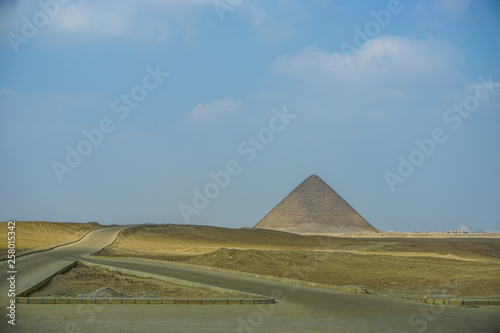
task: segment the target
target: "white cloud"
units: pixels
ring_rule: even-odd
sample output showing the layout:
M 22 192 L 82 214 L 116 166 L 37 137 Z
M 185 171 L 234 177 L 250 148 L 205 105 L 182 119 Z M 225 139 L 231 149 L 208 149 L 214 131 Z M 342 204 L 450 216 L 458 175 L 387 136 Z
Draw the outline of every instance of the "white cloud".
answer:
M 81 4 L 75 4 L 62 7 L 60 13 L 53 19 L 57 29 L 66 33 L 71 34 L 87 33 L 88 34 L 108 36 L 116 36 L 126 34 L 130 29 L 130 16 L 126 8 L 121 8 L 118 12 L 113 8 L 104 8 L 102 7 L 98 10 L 89 6 Z
M 60 5 L 51 17 L 48 25 L 43 29 L 47 31 L 46 37 L 58 42 L 70 42 L 75 43 L 99 41 L 105 39 L 122 37 L 143 43 L 162 43 L 170 40 L 180 33 L 190 29 L 189 24 L 193 24 L 188 18 L 204 7 L 211 6 L 211 0 L 146 0 L 142 1 L 126 0 L 105 1 L 89 0 L 85 1 L 75 0 L 64 5 Z M 25 17 L 29 20 L 33 17 L 34 13 L 42 11 L 42 7 L 36 2 L 18 2 L 17 5 L 5 9 L 6 13 L 1 16 L 7 18 L 0 21 L 0 30 L 6 33 L 11 31 L 19 33 L 23 23 L 22 18 Z
M 431 40 L 417 40 L 399 37 L 390 37 L 382 36 L 369 41 L 360 49 L 350 55 L 346 55 L 339 52 L 331 53 L 314 46 L 310 46 L 298 52 L 295 56 L 285 55 L 278 58 L 272 66 L 273 71 L 278 74 L 290 75 L 312 82 L 335 84 L 346 86 L 386 85 L 397 86 L 404 82 L 423 80 L 427 82 L 432 78 L 439 77 L 447 73 L 451 74 L 456 68 L 461 66 L 463 59 L 461 53 L 448 43 Z
M 434 3 L 434 9 L 438 12 L 443 13 L 455 18 L 460 18 L 464 16 L 467 12 L 468 8 L 472 1 L 473 0 L 436 0 Z
M 371 40 L 358 50 L 349 55 L 339 52 L 329 52 L 314 46 L 306 47 L 295 54 L 279 56 L 272 65 L 271 70 L 276 74 L 296 78 L 296 80 L 287 80 L 289 91 L 293 91 L 288 98 L 298 105 L 302 103 L 300 99 L 305 99 L 304 107 L 315 113 L 322 114 L 328 113 L 335 117 L 350 119 L 357 116 L 386 121 L 395 113 L 404 113 L 427 114 L 439 108 L 443 101 L 443 96 L 453 91 L 463 90 L 463 84 L 469 80 L 462 71 L 463 56 L 462 52 L 449 43 L 432 40 L 419 40 L 400 37 L 391 37 L 383 36 Z M 315 107 L 306 107 L 312 99 L 315 103 Z
M 246 108 L 243 102 L 237 100 L 229 99 L 223 99 L 207 104 L 198 104 L 189 114 L 189 118 L 194 121 L 209 121 L 217 119 L 223 119 L 234 118 L 240 114 L 245 111 Z

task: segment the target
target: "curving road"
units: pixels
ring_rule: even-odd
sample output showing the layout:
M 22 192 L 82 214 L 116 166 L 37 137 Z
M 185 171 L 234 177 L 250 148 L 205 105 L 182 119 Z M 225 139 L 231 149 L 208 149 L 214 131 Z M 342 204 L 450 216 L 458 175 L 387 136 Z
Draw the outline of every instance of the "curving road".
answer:
M 279 303 L 269 305 L 208 306 L 194 305 L 171 306 L 165 305 L 17 305 L 17 326 L 7 328 L 13 332 L 500 332 L 500 308 L 495 306 L 475 308 L 441 307 L 385 297 L 347 293 L 306 287 L 277 282 L 170 265 L 164 263 L 114 259 L 85 259 L 94 262 L 152 273 L 260 294 L 277 296 Z M 110 243 L 121 229 L 131 226 L 119 226 L 93 231 L 79 242 L 49 251 L 18 258 L 18 290 L 24 289 L 72 261 L 84 257 Z M 4 278 L 0 283 L 2 304 L 7 305 L 7 285 Z M 6 317 L 0 323 L 0 328 L 6 327 Z M 6 262 L 1 262 L 0 269 L 6 271 Z
M 16 267 L 18 274 L 18 279 L 16 285 L 16 293 L 21 291 L 41 280 L 47 276 L 77 259 L 83 257 L 99 250 L 112 242 L 120 231 L 131 226 L 116 226 L 112 227 L 108 227 L 91 231 L 87 235 L 77 242 L 48 251 L 23 256 L 16 259 Z M 2 279 L 0 283 L 1 297 L 5 297 L 7 284 L 6 279 Z M 2 274 L 6 274 L 8 261 L 4 261 L 0 263 L 0 270 Z

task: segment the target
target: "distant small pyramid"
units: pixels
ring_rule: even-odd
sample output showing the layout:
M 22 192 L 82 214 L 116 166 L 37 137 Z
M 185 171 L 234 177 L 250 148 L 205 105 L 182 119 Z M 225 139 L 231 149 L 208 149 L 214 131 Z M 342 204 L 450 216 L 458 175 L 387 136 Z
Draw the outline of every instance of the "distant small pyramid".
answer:
M 463 233 L 470 233 L 470 231 L 468 227 L 464 225 L 463 225 L 457 230 Z
M 267 229 L 300 233 L 376 233 L 379 231 L 371 225 L 329 186 L 319 176 L 313 175 L 305 180 L 298 186 L 254 226 L 256 228 Z

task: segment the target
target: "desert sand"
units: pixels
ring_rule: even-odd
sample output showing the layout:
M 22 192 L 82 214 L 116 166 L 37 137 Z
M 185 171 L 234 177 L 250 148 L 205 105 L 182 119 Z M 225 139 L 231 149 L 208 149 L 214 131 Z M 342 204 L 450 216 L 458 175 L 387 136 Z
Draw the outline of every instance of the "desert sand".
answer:
M 307 236 L 261 229 L 233 229 L 204 226 L 170 225 L 148 225 L 128 229 L 121 232 L 114 243 L 95 254 L 99 256 L 116 256 L 161 259 L 263 274 L 338 285 L 353 285 L 367 288 L 372 293 L 420 300 L 425 296 L 469 298 L 476 297 L 500 298 L 500 238 L 451 237 L 443 238 L 382 237 L 364 238 L 317 236 Z
M 80 223 L 47 222 L 33 221 L 16 221 L 15 233 L 16 251 L 17 255 L 28 252 L 37 250 L 46 249 L 58 245 L 78 240 L 88 231 L 101 227 L 97 222 Z M 0 222 L 0 239 L 7 239 L 7 232 L 10 231 L 7 227 L 7 222 Z M 6 257 L 7 253 L 7 242 L 0 243 L 0 258 Z
M 248 298 L 249 295 L 238 293 L 218 293 L 205 290 L 177 285 L 170 283 L 149 278 L 143 278 L 111 271 L 105 268 L 96 266 L 88 266 L 79 263 L 75 267 L 68 271 L 52 278 L 50 282 L 41 289 L 30 294 L 29 297 L 73 297 L 96 298 L 127 298 L 131 297 L 138 298 Z
M 500 298 L 500 238 L 496 235 L 473 235 L 374 233 L 368 234 L 303 235 L 271 230 L 248 228 L 235 229 L 206 226 L 184 225 L 146 225 L 133 227 L 122 231 L 113 243 L 95 254 L 97 256 L 130 257 L 179 261 L 205 266 L 209 266 L 345 286 L 350 285 L 367 288 L 371 293 L 419 300 L 425 296 L 448 297 L 473 297 Z M 98 224 L 17 222 L 18 246 L 24 251 L 46 248 L 77 239 Z M 76 269 L 70 274 L 81 274 L 69 279 L 80 286 L 87 285 L 79 294 L 91 293 L 104 286 L 101 280 L 103 276 L 112 281 L 111 276 L 103 273 L 83 274 Z M 106 282 L 106 286 L 114 288 L 111 282 Z M 73 288 L 70 283 L 64 290 Z M 132 279 L 139 285 L 143 283 Z

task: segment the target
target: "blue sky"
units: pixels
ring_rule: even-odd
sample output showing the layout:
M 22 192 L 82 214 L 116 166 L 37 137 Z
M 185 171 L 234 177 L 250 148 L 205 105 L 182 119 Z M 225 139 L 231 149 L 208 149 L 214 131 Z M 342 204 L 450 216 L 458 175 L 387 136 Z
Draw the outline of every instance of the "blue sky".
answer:
M 500 5 L 495 1 L 446 0 L 426 1 L 294 1 L 208 0 L 82 1 L 44 0 L 40 1 L 0 1 L 0 185 L 0 221 L 9 219 L 114 223 L 185 223 L 237 227 L 252 226 L 304 179 L 316 173 L 378 229 L 408 231 L 418 230 L 443 231 L 466 225 L 471 229 L 500 230 L 500 65 Z

